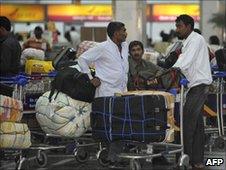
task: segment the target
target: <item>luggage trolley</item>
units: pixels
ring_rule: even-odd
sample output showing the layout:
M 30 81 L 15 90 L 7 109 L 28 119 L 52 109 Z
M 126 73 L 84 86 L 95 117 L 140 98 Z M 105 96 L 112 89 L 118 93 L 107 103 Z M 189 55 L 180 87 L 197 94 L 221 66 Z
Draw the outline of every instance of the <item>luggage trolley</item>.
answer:
M 86 133 L 82 136 L 77 138 L 73 137 L 69 137 L 57 135 L 52 133 L 43 131 L 40 126 L 39 128 L 31 128 L 31 133 L 33 138 L 39 140 L 37 145 L 33 143 L 33 145 L 29 148 L 32 150 L 37 150 L 37 153 L 35 161 L 38 166 L 41 167 L 45 167 L 48 163 L 48 152 L 50 151 L 63 150 L 67 150 L 70 146 L 70 149 L 73 149 L 71 156 L 74 156 L 79 163 L 84 163 L 89 159 L 90 155 L 90 154 L 86 148 L 91 148 L 88 146 L 98 146 L 98 143 L 94 142 L 90 136 L 92 136 L 88 133 Z M 49 82 L 49 86 L 48 82 L 42 82 L 44 77 L 45 78 L 50 78 L 55 77 L 55 73 L 54 73 L 46 75 L 44 74 L 34 75 L 30 75 L 29 78 L 30 86 L 35 85 L 33 86 L 38 88 L 30 88 L 28 83 L 27 87 L 28 89 L 24 94 L 25 96 L 27 91 L 30 94 L 42 94 L 49 90 L 50 90 L 50 80 Z M 31 109 L 26 111 L 26 114 L 36 114 L 35 108 L 34 107 Z M 36 82 L 40 84 L 41 83 L 47 83 L 46 85 L 43 85 L 37 86 Z M 25 100 L 27 106 L 28 104 L 29 106 L 29 100 Z M 32 98 L 33 103 L 31 103 L 31 106 L 35 105 L 34 101 Z M 54 143 L 50 143 L 52 138 L 54 141 Z M 71 148 L 70 144 L 72 144 L 74 148 Z M 65 155 L 69 155 L 66 152 Z M 40 88 L 40 86 L 42 87 L 44 88 Z M 63 142 L 59 141 L 62 140 Z
M 35 159 L 36 164 L 40 167 L 44 167 L 46 166 L 48 162 L 48 158 L 46 152 L 50 150 L 63 149 L 66 147 L 61 145 L 60 146 L 56 146 L 50 145 L 47 144 L 47 139 L 50 135 L 45 135 L 44 133 L 39 126 L 35 116 L 36 112 L 35 111 L 35 105 L 38 98 L 44 93 L 49 90 L 50 90 L 50 86 L 51 80 L 56 74 L 56 72 L 51 72 L 47 74 L 38 74 L 24 75 L 26 76 L 28 81 L 25 86 L 23 92 L 22 96 L 23 94 L 24 113 L 23 111 L 24 116 L 24 120 L 28 125 L 29 128 L 31 132 L 32 146 L 28 149 L 32 150 L 36 150 L 37 152 Z M 26 117 L 31 117 L 36 120 L 31 121 L 27 120 L 26 121 Z M 43 139 L 40 141 L 38 140 Z M 31 122 L 33 123 L 28 123 Z
M 84 163 L 89 159 L 90 155 L 90 154 L 87 148 L 89 148 L 93 146 L 99 146 L 91 137 L 90 133 L 86 133 L 80 137 L 76 138 L 71 137 L 67 137 L 49 133 L 41 132 L 35 132 L 35 131 L 32 133 L 40 136 L 41 134 L 44 138 L 43 142 L 44 144 L 43 146 L 38 147 L 37 164 L 41 167 L 45 167 L 47 164 L 47 156 L 46 152 L 49 150 L 66 149 L 67 149 L 67 145 L 59 145 L 61 146 L 50 145 L 46 144 L 48 142 L 48 138 L 59 139 L 64 139 L 73 140 L 73 155 L 79 163 Z M 76 52 L 73 48 L 65 47 L 55 56 L 55 57 L 52 62 L 53 67 L 57 70 L 61 69 L 62 65 L 63 66 L 75 65 L 78 62 L 74 61 L 74 60 L 76 56 Z M 37 150 L 37 147 L 33 148 Z M 85 49 L 80 52 L 87 50 Z
M 103 108 L 99 109 L 100 106 L 95 105 L 91 119 L 91 126 L 98 129 L 93 129 L 94 134 L 94 138 L 96 134 L 107 139 L 111 142 L 114 136 L 118 136 L 119 138 L 114 138 L 114 140 L 119 140 L 117 141 L 122 142 L 117 145 L 125 144 L 122 151 L 118 152 L 117 157 L 121 160 L 128 160 L 125 162 L 129 162 L 130 169 L 140 170 L 143 162 L 143 160 L 149 161 L 153 158 L 171 154 L 181 153 L 181 156 L 179 160 L 178 165 L 182 168 L 188 168 L 189 164 L 189 159 L 188 155 L 184 154 L 183 133 L 183 115 L 184 93 L 184 86 L 186 86 L 188 82 L 186 79 L 181 79 L 180 83 L 181 87 L 180 96 L 180 123 L 180 129 L 181 144 L 166 143 L 165 140 L 162 142 L 154 142 L 150 143 L 137 141 L 132 141 L 136 138 L 134 135 L 133 140 L 127 139 L 129 140 L 124 140 L 125 136 L 138 134 L 140 130 L 134 131 L 128 130 L 124 131 L 126 125 L 124 121 L 130 121 L 130 128 L 132 127 L 130 119 L 130 113 L 135 113 L 138 111 L 130 112 L 127 107 L 129 107 L 128 103 L 123 106 L 125 110 L 117 110 L 117 113 L 121 114 L 121 112 L 125 111 L 123 118 L 125 115 L 125 120 L 120 120 L 124 125 L 122 125 L 122 132 L 115 130 L 113 133 L 111 126 L 108 125 L 108 123 L 113 124 L 113 123 L 119 123 L 118 120 L 122 118 L 115 115 L 111 116 L 112 111 L 115 107 L 112 104 L 111 100 L 115 100 L 118 98 L 112 97 L 108 97 L 107 99 L 103 98 Z M 108 144 L 105 145 L 100 136 L 96 138 L 101 140 L 100 145 L 100 149 L 97 155 L 98 162 L 103 166 L 109 166 L 109 162 L 106 158 L 108 155 L 108 148 L 107 150 Z M 99 125 L 95 123 L 94 118 L 98 119 L 102 116 L 104 123 L 104 130 L 99 129 Z M 153 154 L 155 147 L 159 147 L 165 151 L 154 153 Z M 129 98 L 133 98 L 134 95 L 129 96 L 124 99 L 118 99 L 121 100 L 129 102 Z M 162 123 L 161 117 L 155 117 L 160 120 L 157 121 Z M 158 137 L 155 135 L 159 132 L 153 132 L 154 138 Z M 165 136 L 163 137 L 161 132 L 161 139 L 167 138 Z M 97 99 L 100 105 L 101 99 Z M 145 138 L 147 141 L 152 138 L 148 137 L 147 139 Z M 133 122 L 140 121 L 134 119 Z M 142 105 L 143 113 L 144 115 L 144 109 Z M 147 131 L 143 130 L 143 132 L 148 133 Z M 141 102 L 145 99 L 141 98 Z M 120 108 L 122 108 L 122 104 L 120 104 Z M 156 125 L 152 125 L 157 129 Z M 162 125 L 159 124 L 160 129 Z M 149 116 L 146 120 L 150 119 Z M 130 132 L 132 134 L 126 134 Z M 124 139 L 120 139 L 121 136 Z M 146 125 L 142 125 L 144 129 L 144 126 Z
M 9 86 L 13 88 L 12 94 L 12 98 L 22 101 L 23 101 L 23 87 L 27 84 L 28 80 L 26 76 L 19 74 L 20 75 L 5 77 L 0 77 L 0 82 L 2 85 Z M 30 148 L 1 148 L 0 150 L 5 151 L 16 151 L 12 154 L 9 155 L 13 156 L 11 155 L 15 156 L 16 169 L 21 169 L 23 162 L 27 161 L 26 160 L 26 156 L 27 150 Z M 8 92 L 10 93 L 12 92 Z M 9 95 L 11 94 L 7 94 Z
M 212 145 L 213 145 L 221 149 L 223 149 L 225 146 L 226 137 L 225 134 L 225 129 L 223 115 L 223 99 L 225 100 L 223 97 L 224 94 L 226 89 L 224 89 L 225 87 L 225 82 L 224 78 L 226 78 L 226 72 L 222 71 L 214 71 L 213 74 L 213 78 L 216 79 L 216 91 L 215 89 L 216 97 L 216 104 L 217 122 L 217 128 L 209 128 L 205 129 L 205 133 L 208 134 L 216 134 L 217 131 L 218 135 L 213 135 L 209 138 L 213 138 L 213 139 L 209 141 L 213 141 L 209 144 L 210 146 L 210 150 L 212 149 Z
M 34 81 L 40 81 L 40 75 L 35 75 L 29 76 L 25 74 L 21 73 L 21 74 L 11 77 L 1 77 L 1 83 L 6 85 L 10 85 L 10 86 L 14 85 L 14 89 L 12 95 L 13 98 L 18 99 L 22 101 L 23 105 L 27 106 L 31 103 L 26 103 L 25 99 L 26 91 L 31 91 L 35 92 L 35 90 L 31 88 L 30 89 L 29 83 L 33 82 Z M 18 148 L 4 148 L 4 150 L 13 150 L 18 151 L 15 155 L 16 169 L 21 169 L 23 165 L 23 168 L 29 169 L 28 165 L 24 163 L 27 159 L 27 153 L 31 150 L 38 150 L 35 160 L 37 164 L 41 167 L 43 167 L 47 165 L 47 157 L 44 151 L 49 150 L 63 148 L 62 146 L 50 146 L 38 144 L 39 145 L 33 145 L 33 144 L 28 148 L 24 149 Z M 24 111 L 23 109 L 23 117 L 27 114 L 34 114 L 34 110 L 25 110 L 27 109 L 26 107 Z M 32 137 L 36 134 L 40 134 L 40 132 L 32 131 L 33 129 L 29 127 L 29 124 L 28 127 L 31 133 L 31 139 L 32 141 Z M 51 74 L 52 75 L 41 75 L 41 78 L 49 76 L 50 77 L 55 76 Z M 31 105 L 35 104 L 36 103 L 32 103 Z M 23 119 L 22 117 L 22 121 L 23 123 Z
M 139 161 L 141 159 L 151 159 L 157 157 L 159 157 L 165 155 L 173 154 L 177 153 L 181 153 L 181 155 L 178 161 L 178 165 L 183 169 L 184 168 L 188 168 L 189 166 L 189 156 L 184 153 L 183 134 L 183 114 L 184 94 L 184 86 L 186 86 L 188 82 L 186 79 L 182 79 L 180 82 L 181 86 L 180 93 L 180 136 L 181 144 L 179 144 L 163 143 L 165 142 L 159 143 L 156 142 L 148 144 L 148 150 L 144 151 L 146 152 L 136 153 L 121 153 L 117 156 L 124 159 L 129 159 L 130 161 L 130 169 L 136 170 L 140 170 L 141 169 L 141 165 Z M 152 149 L 156 146 L 165 147 L 165 151 L 164 151 L 160 153 L 152 153 L 153 151 Z

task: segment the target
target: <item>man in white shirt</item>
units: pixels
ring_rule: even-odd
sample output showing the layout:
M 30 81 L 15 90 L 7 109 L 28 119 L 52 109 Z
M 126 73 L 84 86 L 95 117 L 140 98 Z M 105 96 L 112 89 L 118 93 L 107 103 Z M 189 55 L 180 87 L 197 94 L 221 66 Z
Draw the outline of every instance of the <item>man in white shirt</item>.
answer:
M 98 44 L 94 47 L 90 49 L 85 52 L 78 58 L 78 62 L 83 72 L 88 74 L 90 78 L 92 83 L 97 87 L 95 97 L 101 97 L 112 96 L 116 93 L 121 93 L 127 91 L 127 86 L 128 76 L 127 78 L 128 70 L 128 46 L 125 41 L 127 36 L 126 30 L 124 24 L 120 22 L 110 22 L 107 28 L 107 33 L 108 35 L 107 40 Z M 94 64 L 95 66 L 96 77 L 93 78 L 90 73 L 89 66 L 90 64 Z
M 203 163 L 204 159 L 204 127 L 202 114 L 202 110 L 209 91 L 208 86 L 212 81 L 211 71 L 210 67 L 209 58 L 208 48 L 204 38 L 199 34 L 193 31 L 194 27 L 194 22 L 193 18 L 188 15 L 183 14 L 176 18 L 176 32 L 180 38 L 184 39 L 182 50 L 182 52 L 173 67 L 179 67 L 189 82 L 188 84 L 189 90 L 186 96 L 186 101 L 184 107 L 183 133 L 184 139 L 184 149 L 185 153 L 189 155 L 191 165 L 197 169 L 203 169 L 204 167 Z
M 120 22 L 110 22 L 107 27 L 107 33 L 108 35 L 107 40 L 98 44 L 94 47 L 88 50 L 81 55 L 78 59 L 78 63 L 81 68 L 81 71 L 88 74 L 94 86 L 97 87 L 96 90 L 95 97 L 99 97 L 114 96 L 115 93 L 121 93 L 127 91 L 128 71 L 129 67 L 128 60 L 128 46 L 125 41 L 127 36 L 126 29 L 124 24 Z M 116 166 L 118 159 L 116 155 L 121 152 L 122 146 L 115 143 L 110 143 L 109 150 L 108 159 L 111 163 L 111 165 Z M 96 74 L 93 78 L 89 69 L 90 64 L 94 64 Z

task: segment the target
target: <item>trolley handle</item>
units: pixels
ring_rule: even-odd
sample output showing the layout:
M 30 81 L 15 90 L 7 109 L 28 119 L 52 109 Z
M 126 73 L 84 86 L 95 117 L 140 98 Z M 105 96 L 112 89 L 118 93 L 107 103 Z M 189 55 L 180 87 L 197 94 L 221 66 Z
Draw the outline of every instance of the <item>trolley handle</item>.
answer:
M 186 78 L 182 78 L 180 81 L 180 85 L 187 86 L 187 85 L 189 82 Z
M 36 80 L 41 79 L 44 77 L 47 77 L 52 78 L 56 77 L 57 72 L 56 71 L 52 71 L 54 72 L 51 72 L 47 74 L 33 74 L 28 76 L 29 79 L 38 79 Z
M 211 68 L 212 71 L 218 71 L 218 69 L 219 69 L 217 65 L 212 65 Z
M 21 86 L 25 86 L 28 82 L 28 78 L 26 76 L 19 74 L 20 75 L 7 77 L 1 76 L 0 78 L 0 82 L 4 82 L 2 83 L 6 82 L 6 84 L 16 84 Z
M 180 81 L 180 85 L 184 87 L 187 87 L 187 85 L 189 82 L 186 78 L 182 78 Z M 168 92 L 175 96 L 177 96 L 178 92 L 178 88 L 172 88 L 168 90 Z M 180 90 L 181 90 L 181 89 L 180 88 Z
M 218 78 L 225 78 L 226 76 L 226 71 L 214 71 L 213 73 L 213 77 Z

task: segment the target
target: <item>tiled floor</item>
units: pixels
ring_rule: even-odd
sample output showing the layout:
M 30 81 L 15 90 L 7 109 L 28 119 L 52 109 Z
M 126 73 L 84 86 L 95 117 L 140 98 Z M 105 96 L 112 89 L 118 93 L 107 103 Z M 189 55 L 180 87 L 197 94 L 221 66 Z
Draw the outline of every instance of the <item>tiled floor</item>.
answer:
M 48 162 L 47 166 L 43 168 L 39 167 L 35 161 L 35 158 L 36 152 L 33 151 L 33 153 L 29 153 L 28 158 L 24 163 L 22 167 L 24 169 L 26 166 L 28 169 L 35 170 L 48 170 L 46 169 L 55 170 L 85 170 L 106 170 L 110 168 L 106 167 L 102 167 L 97 161 L 95 155 L 91 155 L 90 159 L 86 162 L 84 164 L 78 163 L 73 155 L 63 155 L 63 153 L 59 151 L 60 152 L 49 152 L 47 153 L 48 157 Z M 171 155 L 167 157 L 168 159 L 172 164 L 165 166 L 167 165 L 155 165 L 155 166 L 150 163 L 146 162 L 142 168 L 144 170 L 173 170 L 175 166 L 175 155 Z M 226 155 L 225 150 L 220 150 L 218 149 L 211 152 L 207 151 L 205 153 L 205 158 L 222 158 L 226 161 Z M 16 164 L 15 163 L 11 156 L 11 159 L 6 160 L 2 160 L 0 163 L 0 169 L 8 170 L 12 170 L 15 169 Z M 221 170 L 225 170 L 225 163 L 224 165 L 217 167 L 218 166 L 212 167 L 206 167 L 206 169 L 210 170 L 214 170 L 216 169 Z M 123 168 L 125 169 L 129 169 L 128 166 L 127 168 Z

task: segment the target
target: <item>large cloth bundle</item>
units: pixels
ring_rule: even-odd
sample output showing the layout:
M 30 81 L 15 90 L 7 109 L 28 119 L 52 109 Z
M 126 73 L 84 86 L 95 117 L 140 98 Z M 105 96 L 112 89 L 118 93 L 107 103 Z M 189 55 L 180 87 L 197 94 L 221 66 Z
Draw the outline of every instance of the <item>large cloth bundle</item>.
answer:
M 30 136 L 30 132 L 27 126 L 27 124 L 18 123 L 10 122 L 3 122 L 1 123 L 0 124 L 0 148 L 14 148 L 21 149 L 30 147 L 31 143 Z
M 25 65 L 26 61 L 30 59 L 43 60 L 45 59 L 45 52 L 43 50 L 32 48 L 28 48 L 24 50 L 23 49 L 21 56 L 21 65 Z
M 91 104 L 73 99 L 66 95 L 66 94 L 59 92 L 60 93 L 55 93 L 51 98 L 55 100 L 49 101 L 49 96 L 50 92 L 46 92 L 40 97 L 36 103 L 36 117 L 41 127 L 45 132 L 50 134 L 54 134 L 67 137 L 78 137 L 84 134 L 90 127 L 90 120 Z
M 126 93 L 122 94 L 122 96 L 102 97 L 95 99 L 92 105 L 91 120 L 91 124 L 93 136 L 94 139 L 102 141 L 110 141 L 108 142 L 119 140 L 133 140 L 147 142 L 158 142 L 163 141 L 166 137 L 166 130 L 170 124 L 172 129 L 174 125 L 173 113 L 174 109 L 174 96 L 169 93 L 165 92 L 153 91 L 134 91 Z
M 21 101 L 19 100 L 13 99 L 13 98 L 2 95 L 0 95 L 0 122 L 7 121 L 16 122 L 20 122 L 22 117 L 23 105 Z
M 89 49 L 96 46 L 98 43 L 94 41 L 84 41 L 80 43 L 77 50 L 77 55 L 76 53 L 77 58 L 83 53 Z

